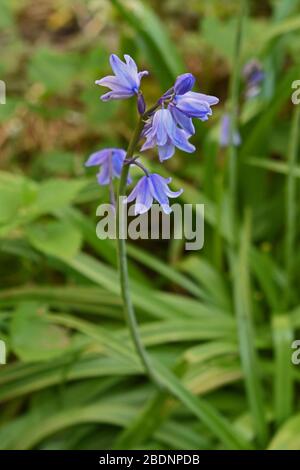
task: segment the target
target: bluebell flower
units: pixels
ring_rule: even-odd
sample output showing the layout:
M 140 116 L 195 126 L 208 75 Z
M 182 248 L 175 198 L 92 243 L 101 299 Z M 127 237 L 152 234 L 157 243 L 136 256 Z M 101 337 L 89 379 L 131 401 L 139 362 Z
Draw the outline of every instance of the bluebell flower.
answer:
M 243 74 L 246 82 L 246 90 L 245 94 L 247 98 L 252 98 L 256 96 L 260 93 L 261 89 L 261 85 L 265 77 L 265 74 L 263 70 L 262 65 L 259 61 L 253 59 L 246 64 L 243 70 Z
M 230 126 L 230 119 L 231 121 L 229 114 L 227 114 L 227 113 L 223 115 L 221 123 L 220 134 L 220 146 L 222 147 L 226 147 L 230 145 L 230 135 L 231 131 Z M 238 147 L 241 143 L 241 138 L 239 132 L 235 131 L 233 134 L 233 144 Z
M 185 131 L 187 137 L 195 134 L 195 129 L 191 118 L 198 118 L 205 122 L 212 113 L 211 106 L 218 103 L 219 99 L 213 96 L 208 95 L 191 91 L 195 83 L 195 77 L 190 73 L 186 73 L 178 76 L 173 87 L 164 94 L 159 101 L 160 104 L 167 104 L 167 107 L 171 114 L 175 123 L 181 130 Z
M 176 147 L 189 153 L 194 152 L 196 148 L 187 139 L 192 135 L 177 126 L 170 110 L 169 109 L 161 108 L 156 111 L 145 126 L 143 134 L 146 138 L 146 141 L 142 147 L 142 151 L 158 146 L 159 159 L 162 161 L 167 159 L 173 156 Z
M 122 149 L 118 148 L 107 148 L 100 151 L 98 151 L 90 155 L 90 156 L 85 164 L 86 167 L 99 166 L 100 170 L 97 176 L 98 183 L 101 185 L 108 185 L 113 178 L 120 178 L 121 173 L 123 164 L 126 157 L 126 151 Z M 132 181 L 129 177 L 128 184 Z
M 182 95 L 175 95 L 174 99 L 172 104 L 182 113 L 191 118 L 198 118 L 202 121 L 206 121 L 212 114 L 211 106 L 216 104 L 219 102 L 219 98 L 209 95 L 189 91 Z
M 178 76 L 174 85 L 174 95 L 170 101 L 169 108 L 171 111 L 174 118 L 178 125 L 188 132 L 193 133 L 195 132 L 193 127 L 192 118 L 198 118 L 203 121 L 206 121 L 212 113 L 211 106 L 216 104 L 220 101 L 217 97 L 191 91 L 195 83 L 195 77 L 189 73 Z
M 171 191 L 168 186 L 172 179 L 163 177 L 158 174 L 153 173 L 141 178 L 127 198 L 125 202 L 131 202 L 136 200 L 135 207 L 135 215 L 146 213 L 151 208 L 154 199 L 159 203 L 166 214 L 170 214 L 172 210 L 169 205 L 169 198 L 174 198 L 180 196 L 184 190 L 181 189 L 175 192 Z
M 131 97 L 138 94 L 142 76 L 148 75 L 148 71 L 138 72 L 137 66 L 134 60 L 128 55 L 124 55 L 125 63 L 118 58 L 114 53 L 110 57 L 110 64 L 115 75 L 105 77 L 95 82 L 98 85 L 106 87 L 111 89 L 111 91 L 101 96 L 102 101 L 108 101 L 112 99 L 122 99 Z

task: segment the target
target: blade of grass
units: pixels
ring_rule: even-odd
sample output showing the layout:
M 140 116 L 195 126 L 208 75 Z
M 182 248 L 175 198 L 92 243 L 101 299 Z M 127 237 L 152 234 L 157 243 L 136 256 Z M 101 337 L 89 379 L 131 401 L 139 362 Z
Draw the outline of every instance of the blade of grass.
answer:
M 255 425 L 256 435 L 260 446 L 264 447 L 267 441 L 268 432 L 265 414 L 262 391 L 259 372 L 259 366 L 256 353 L 255 344 L 255 340 L 250 301 L 251 294 L 249 282 L 249 260 L 250 238 L 250 220 L 249 213 L 247 213 L 245 224 L 242 231 L 240 248 L 238 257 L 235 261 L 234 282 L 234 291 L 235 305 L 238 329 L 239 344 L 242 367 L 245 379 L 245 384 L 250 408 Z
M 288 154 L 288 173 L 286 187 L 286 228 L 285 251 L 285 262 L 287 281 L 287 288 L 285 292 L 285 308 L 288 308 L 291 300 L 291 289 L 293 282 L 293 272 L 295 253 L 296 248 L 295 244 L 296 232 L 297 193 L 296 181 L 294 175 L 295 164 L 296 164 L 299 145 L 300 112 L 300 105 L 294 107 L 295 108 L 292 125 L 290 140 L 290 146 Z
M 274 160 L 257 157 L 250 157 L 245 159 L 243 163 L 247 165 L 250 165 L 284 175 L 291 174 L 295 177 L 300 178 L 300 167 L 295 165 L 291 168 L 289 168 L 288 164 L 284 162 L 274 161 Z
M 166 88 L 170 87 L 173 81 L 177 75 L 183 72 L 184 68 L 183 63 L 177 51 L 160 21 L 152 9 L 144 2 L 137 0 L 133 0 L 129 3 L 123 0 L 111 0 L 117 11 L 121 14 L 123 19 L 132 27 L 137 34 L 139 39 L 138 44 L 143 50 L 162 84 Z
M 180 401 L 212 431 L 228 449 L 247 449 L 251 448 L 250 443 L 246 441 L 240 436 L 229 422 L 211 405 L 206 401 L 195 396 L 184 387 L 173 373 L 167 369 L 159 362 L 151 360 L 159 376 L 161 381 L 174 396 Z
M 290 320 L 287 315 L 278 315 L 278 314 L 273 317 L 272 323 L 275 359 L 274 388 L 275 410 L 275 416 L 277 424 L 281 425 L 292 413 L 294 397 L 293 384 L 294 380 L 293 375 L 293 366 L 291 360 L 291 346 L 293 339 L 293 330 L 291 326 Z
M 251 447 L 249 443 L 244 441 L 232 427 L 230 423 L 211 405 L 204 400 L 198 398 L 185 388 L 174 374 L 170 371 L 157 360 L 149 357 L 152 366 L 152 370 L 157 374 L 159 382 L 163 384 L 171 395 L 175 396 L 180 401 L 214 433 L 227 448 L 232 449 L 246 449 Z M 98 337 L 101 342 L 109 350 L 115 354 L 119 354 L 133 360 L 135 365 L 139 363 L 138 358 L 133 350 L 129 349 L 128 343 L 123 344 L 112 334 L 105 335 L 104 330 L 95 327 L 87 322 L 75 320 L 71 317 L 67 319 L 67 323 L 95 339 Z M 56 316 L 58 323 L 62 322 L 62 316 Z

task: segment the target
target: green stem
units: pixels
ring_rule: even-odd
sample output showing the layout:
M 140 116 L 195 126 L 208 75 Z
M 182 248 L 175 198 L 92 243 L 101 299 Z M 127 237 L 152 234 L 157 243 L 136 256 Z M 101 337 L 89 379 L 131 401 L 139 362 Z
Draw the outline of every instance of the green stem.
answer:
M 247 0 L 241 0 L 235 42 L 234 53 L 234 57 L 232 77 L 230 85 L 230 130 L 229 153 L 229 185 L 230 195 L 231 217 L 231 222 L 233 234 L 236 234 L 236 221 L 235 217 L 237 194 L 237 148 L 234 144 L 234 135 L 237 131 L 239 94 L 240 74 L 241 63 L 240 65 L 243 34 L 244 25 L 244 21 L 246 14 Z
M 293 277 L 293 266 L 295 251 L 296 223 L 296 211 L 297 207 L 296 203 L 297 191 L 297 185 L 295 175 L 295 169 L 299 144 L 300 111 L 300 107 L 298 104 L 295 108 L 292 125 L 290 140 L 290 146 L 288 156 L 288 170 L 286 190 L 286 229 L 285 252 L 285 261 L 286 267 L 287 285 L 285 303 L 285 308 L 289 308 L 291 297 Z
M 153 382 L 160 388 L 162 387 L 160 382 L 152 366 L 149 358 L 141 340 L 135 313 L 130 294 L 127 259 L 126 246 L 126 240 L 120 236 L 120 229 L 122 224 L 120 210 L 120 197 L 125 196 L 126 192 L 127 181 L 130 164 L 124 164 L 122 170 L 118 193 L 116 219 L 116 231 L 118 251 L 118 257 L 121 291 L 126 319 L 134 345 L 148 375 Z M 128 147 L 127 151 L 126 160 L 130 160 L 133 156 L 137 145 L 139 141 L 144 124 L 144 116 L 139 117 L 140 118 Z

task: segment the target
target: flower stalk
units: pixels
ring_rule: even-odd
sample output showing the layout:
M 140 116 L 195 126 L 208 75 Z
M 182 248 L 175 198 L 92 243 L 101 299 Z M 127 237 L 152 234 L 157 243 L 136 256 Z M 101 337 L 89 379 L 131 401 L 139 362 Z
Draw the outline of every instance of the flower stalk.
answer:
M 236 209 L 237 191 L 237 147 L 235 142 L 237 134 L 239 91 L 240 80 L 241 58 L 241 53 L 245 19 L 246 19 L 247 5 L 247 0 L 242 0 L 240 6 L 235 42 L 233 71 L 230 86 L 230 112 L 229 147 L 229 178 L 230 202 L 232 234 L 233 234 L 234 239 L 237 232 L 235 213 Z
M 119 270 L 121 293 L 126 320 L 134 345 L 146 372 L 150 379 L 160 388 L 162 388 L 162 386 L 152 367 L 150 359 L 143 345 L 140 335 L 134 308 L 132 302 L 130 293 L 128 269 L 126 246 L 126 240 L 119 236 L 119 226 L 121 222 L 120 217 L 120 212 L 119 201 L 121 197 L 126 195 L 126 188 L 130 164 L 123 164 L 118 191 L 118 199 L 116 211 L 116 225 L 118 262 Z M 141 116 L 139 120 L 127 150 L 126 160 L 129 161 L 132 159 L 141 135 L 144 124 L 143 116 Z

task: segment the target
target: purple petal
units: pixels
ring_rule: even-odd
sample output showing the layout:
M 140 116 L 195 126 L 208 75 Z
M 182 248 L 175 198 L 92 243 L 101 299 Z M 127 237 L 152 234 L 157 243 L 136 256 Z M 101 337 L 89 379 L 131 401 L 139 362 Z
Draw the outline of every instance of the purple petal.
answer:
M 171 141 L 169 138 L 165 145 L 161 146 L 158 146 L 158 149 L 159 159 L 161 162 L 170 158 L 174 155 L 175 150 L 175 146 L 174 145 Z
M 167 187 L 171 180 L 171 178 L 164 178 L 158 174 L 153 174 L 148 177 L 151 181 L 152 187 L 151 189 L 153 197 L 159 202 L 163 210 L 167 214 L 171 214 L 172 210 L 169 205 L 168 196 L 175 197 L 179 196 L 182 192 L 182 190 L 175 192 L 172 191 Z
M 147 136 L 145 143 L 142 145 L 141 150 L 142 151 L 148 150 L 149 149 L 155 147 L 156 143 L 155 137 L 151 134 L 152 135 Z
M 188 92 L 184 95 L 176 96 L 175 103 L 178 109 L 189 117 L 199 118 L 203 120 L 207 120 L 207 119 L 212 113 L 210 106 L 217 103 L 219 101 L 218 98 L 207 95 L 202 94 L 193 92 Z
M 218 98 L 214 96 L 201 93 L 193 92 L 189 92 L 189 97 L 193 99 L 195 99 L 199 101 L 203 101 L 207 102 L 210 106 L 215 105 L 219 103 L 219 99 Z
M 129 70 L 132 75 L 132 76 L 137 75 L 138 71 L 137 66 L 135 62 L 130 55 L 126 54 L 125 53 L 124 57 Z
M 136 85 L 130 74 L 128 66 L 123 62 L 121 61 L 117 55 L 113 54 L 110 57 L 110 64 L 114 73 L 119 81 L 125 86 L 131 88 Z
M 165 184 L 162 177 L 160 175 L 156 174 L 151 174 L 149 177 L 150 182 L 149 183 L 150 189 L 153 197 L 161 204 L 168 204 L 169 203 L 168 198 L 165 193 Z
M 167 136 L 173 141 L 173 137 L 176 132 L 177 127 L 175 122 L 169 109 L 164 109 L 164 117 L 163 122 L 165 131 Z
M 141 80 L 144 76 L 148 76 L 149 74 L 149 72 L 145 70 L 146 71 L 142 71 L 138 73 L 139 80 Z
M 143 185 L 143 181 L 146 176 L 145 176 L 141 178 L 131 192 L 126 199 L 125 203 L 126 202 L 131 202 L 136 199 L 138 193 L 140 189 L 141 185 Z
M 122 169 L 124 160 L 126 153 L 124 150 L 114 149 L 116 150 L 113 150 L 112 160 L 112 164 L 113 174 L 115 176 L 120 177 L 120 176 Z
M 176 128 L 176 132 L 174 135 L 174 142 L 177 147 L 182 150 L 186 152 L 191 153 L 195 151 L 196 150 L 195 146 L 191 144 L 188 140 L 189 135 L 183 130 L 178 128 Z
M 140 214 L 146 213 L 151 207 L 153 202 L 153 197 L 151 193 L 150 183 L 148 177 L 142 177 L 144 178 L 142 184 L 141 184 L 137 193 L 136 199 L 135 210 L 135 215 Z
M 110 179 L 110 172 L 109 163 L 105 163 L 107 164 L 103 164 L 99 173 L 97 173 L 97 179 L 99 184 L 102 185 L 106 185 L 109 183 Z
M 97 166 L 103 164 L 105 160 L 109 158 L 111 154 L 112 149 L 103 149 L 103 150 L 95 152 L 89 156 L 89 157 L 86 163 L 85 164 L 86 167 Z
M 107 76 L 103 78 L 95 81 L 95 84 L 109 88 L 113 91 L 119 92 L 126 91 L 132 91 L 131 88 L 123 84 L 117 77 L 113 76 Z
M 200 101 L 193 98 L 189 97 L 189 93 L 186 94 L 181 96 L 177 96 L 176 102 L 176 106 L 178 109 L 189 117 L 192 117 L 197 118 L 201 116 L 202 117 L 206 116 L 207 114 L 211 112 L 210 107 L 208 103 L 204 101 Z
M 130 97 L 134 95 L 135 94 L 133 91 L 129 91 L 117 92 L 112 91 L 105 94 L 100 97 L 102 101 L 106 102 L 112 99 L 121 99 Z
M 166 110 L 164 109 L 159 109 L 154 115 L 153 119 L 152 130 L 151 132 L 156 135 L 157 144 L 159 145 L 163 145 L 166 143 L 168 136 L 165 125 L 165 114 Z
M 175 198 L 180 196 L 183 192 L 183 189 L 179 189 L 178 191 L 174 191 L 170 190 L 167 186 L 166 193 L 166 195 L 171 198 Z
M 180 127 L 185 130 L 188 134 L 192 135 L 195 134 L 195 129 L 191 118 L 190 118 L 183 113 L 173 105 L 169 105 L 169 108 L 172 114 L 173 118 Z
M 184 73 L 186 74 L 179 75 L 176 80 L 174 87 L 175 93 L 177 95 L 182 95 L 186 93 L 192 89 L 195 83 L 195 77 L 190 73 Z

